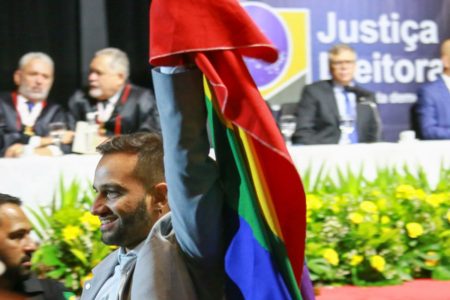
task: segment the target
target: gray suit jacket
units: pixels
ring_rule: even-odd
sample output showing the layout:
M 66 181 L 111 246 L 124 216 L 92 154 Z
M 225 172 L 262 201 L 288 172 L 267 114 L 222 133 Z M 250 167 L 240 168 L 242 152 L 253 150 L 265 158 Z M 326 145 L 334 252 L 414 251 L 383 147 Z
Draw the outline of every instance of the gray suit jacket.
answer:
M 339 112 L 333 90 L 333 85 L 330 79 L 325 81 L 319 81 L 306 86 L 302 92 L 302 96 L 297 109 L 297 124 L 296 131 L 291 139 L 294 144 L 338 144 L 341 133 L 339 127 Z M 357 114 L 356 127 L 360 143 L 367 143 L 379 141 L 381 124 L 373 93 L 369 92 L 358 87 L 356 87 L 357 108 L 356 109 Z
M 158 108 L 160 114 L 165 156 L 164 158 L 166 181 L 168 185 L 168 196 L 171 213 L 156 223 L 149 234 L 137 257 L 134 271 L 128 280 L 127 288 L 122 295 L 122 299 L 142 300 L 147 299 L 158 300 L 189 299 L 222 299 L 224 295 L 224 269 L 223 265 L 225 248 L 224 242 L 223 191 L 218 179 L 218 171 L 215 162 L 209 158 L 209 145 L 206 129 L 206 115 L 201 74 L 198 70 L 170 75 L 162 74 L 153 70 L 153 77 Z M 92 280 L 86 283 L 83 290 L 82 299 L 93 300 L 103 284 L 111 275 L 117 262 L 117 253 L 112 253 L 95 268 Z
M 124 289 L 120 299 L 185 299 L 190 300 L 198 299 L 196 295 L 195 289 L 189 274 L 188 268 L 181 250 L 176 240 L 175 233 L 172 227 L 171 221 L 171 214 L 169 213 L 155 224 L 144 243 L 143 247 L 137 258 L 134 270 L 131 276 L 127 277 L 126 289 Z M 108 256 L 97 266 L 93 270 L 93 277 L 91 281 L 85 283 L 81 299 L 94 299 L 106 280 L 111 276 L 117 263 L 118 249 Z

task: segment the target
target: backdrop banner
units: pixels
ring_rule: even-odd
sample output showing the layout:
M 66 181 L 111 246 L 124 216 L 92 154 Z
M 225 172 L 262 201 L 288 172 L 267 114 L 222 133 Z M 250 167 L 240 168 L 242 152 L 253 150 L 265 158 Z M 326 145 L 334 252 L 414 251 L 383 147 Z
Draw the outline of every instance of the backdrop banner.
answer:
M 402 1 L 398 0 L 359 1 L 351 0 L 266 0 L 262 1 L 240 1 L 262 30 L 280 50 L 279 60 L 273 64 L 265 64 L 249 58 L 246 62 L 254 79 L 266 100 L 272 105 L 299 101 L 301 90 L 304 85 L 313 81 L 329 78 L 327 52 L 334 44 L 345 43 L 353 47 L 358 52 L 357 72 L 354 80 L 364 87 L 376 93 L 383 124 L 383 141 L 397 141 L 399 132 L 412 128 L 411 109 L 417 98 L 416 92 L 420 84 L 435 80 L 442 70 L 442 66 L 439 56 L 439 45 L 442 40 L 450 37 L 450 0 L 423 1 L 419 0 Z

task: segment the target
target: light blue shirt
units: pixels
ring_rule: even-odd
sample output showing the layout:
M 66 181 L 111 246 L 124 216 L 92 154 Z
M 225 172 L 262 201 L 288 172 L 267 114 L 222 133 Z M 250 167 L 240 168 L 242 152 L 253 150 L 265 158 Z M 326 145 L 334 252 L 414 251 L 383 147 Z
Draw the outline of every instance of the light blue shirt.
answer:
M 112 275 L 104 284 L 95 298 L 95 300 L 114 300 L 118 299 L 120 293 L 123 287 L 134 268 L 137 256 L 144 243 L 143 241 L 133 249 L 127 252 L 121 247 L 118 253 L 117 260 L 118 264 L 116 266 Z
M 333 91 L 337 102 L 338 112 L 339 110 L 339 115 L 341 119 L 347 116 L 347 108 L 346 99 L 344 93 L 345 91 L 343 86 L 338 84 L 334 83 Z M 347 95 L 349 99 L 352 112 L 352 113 L 356 120 L 356 96 L 355 94 L 351 92 L 347 92 Z

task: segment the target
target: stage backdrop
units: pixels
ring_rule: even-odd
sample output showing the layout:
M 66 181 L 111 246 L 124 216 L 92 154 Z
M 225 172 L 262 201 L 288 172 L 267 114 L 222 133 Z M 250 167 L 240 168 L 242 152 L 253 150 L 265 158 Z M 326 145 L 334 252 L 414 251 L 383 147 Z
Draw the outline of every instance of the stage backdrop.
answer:
M 280 57 L 276 63 L 269 65 L 253 60 L 246 60 L 250 70 L 264 97 L 271 105 L 299 101 L 301 90 L 304 85 L 313 81 L 329 78 L 327 55 L 327 50 L 337 43 L 347 43 L 358 52 L 357 72 L 355 80 L 364 87 L 376 93 L 383 124 L 383 141 L 398 141 L 398 132 L 413 128 L 411 109 L 417 98 L 416 93 L 418 86 L 426 82 L 435 80 L 443 69 L 439 57 L 439 45 L 442 40 L 450 37 L 450 0 L 435 0 L 431 1 L 415 0 L 380 0 L 376 1 L 362 0 L 265 0 L 263 1 L 241 1 L 245 8 L 265 33 L 280 50 Z

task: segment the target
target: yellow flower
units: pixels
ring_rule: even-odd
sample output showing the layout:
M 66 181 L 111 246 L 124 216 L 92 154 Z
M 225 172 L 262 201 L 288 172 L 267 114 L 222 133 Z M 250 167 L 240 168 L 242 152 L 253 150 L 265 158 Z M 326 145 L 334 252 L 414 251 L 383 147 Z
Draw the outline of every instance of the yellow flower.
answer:
M 446 198 L 444 194 L 440 193 L 441 194 L 432 194 L 427 197 L 426 196 L 425 202 L 429 204 L 433 207 L 435 208 L 439 207 L 441 203 L 445 202 Z
M 450 222 L 450 210 L 448 211 L 446 216 L 448 221 Z
M 382 256 L 378 255 L 375 255 L 370 257 L 370 265 L 375 269 L 380 272 L 383 272 L 385 268 L 386 262 L 384 258 Z
M 360 264 L 364 259 L 365 258 L 361 255 L 355 255 L 351 257 L 350 265 L 352 266 L 356 266 Z
M 372 216 L 372 220 L 376 223 L 378 223 L 380 218 L 379 219 L 379 215 L 377 214 L 373 214 Z
M 331 209 L 334 213 L 338 213 L 342 210 L 341 209 L 338 204 L 335 203 L 331 205 Z
M 317 196 L 312 194 L 308 194 L 306 198 L 307 200 L 307 208 L 311 210 L 319 210 L 323 205 L 323 203 L 321 199 Z
M 62 231 L 63 238 L 67 243 L 76 239 L 82 234 L 82 229 L 81 231 L 80 227 L 71 225 L 67 225 Z
M 363 201 L 360 203 L 360 207 L 364 212 L 371 213 L 376 213 L 378 210 L 377 206 L 371 201 Z
M 381 195 L 381 192 L 378 190 L 372 190 L 370 194 L 372 196 L 377 197 Z
M 348 217 L 352 223 L 357 224 L 359 224 L 363 222 L 363 216 L 361 214 L 354 212 L 355 213 L 350 213 Z
M 328 248 L 324 250 L 322 255 L 331 265 L 336 266 L 339 264 L 339 258 L 337 253 L 334 249 Z
M 411 238 L 416 238 L 422 235 L 423 235 L 424 231 L 422 225 L 418 223 L 414 222 L 412 222 L 405 225 L 408 233 L 408 236 Z
M 410 185 L 402 184 L 404 185 L 401 185 L 397 186 L 395 194 L 396 198 L 402 198 L 409 199 L 413 199 L 416 194 L 416 191 L 414 187 Z
M 380 210 L 383 210 L 387 208 L 387 204 L 388 202 L 386 198 L 380 198 L 375 202 L 377 202 L 377 206 L 378 206 Z
M 86 226 L 89 230 L 96 230 L 100 227 L 101 223 L 98 217 L 97 217 L 93 215 L 89 212 L 85 212 L 80 218 L 80 222 Z
M 390 219 L 388 216 L 382 216 L 381 219 L 381 224 L 386 224 L 390 223 L 391 220 Z
M 416 190 L 415 191 L 415 196 L 414 194 L 415 198 L 416 198 L 420 200 L 424 200 L 427 196 L 427 195 L 422 189 L 418 189 Z
M 311 219 L 312 212 L 309 210 L 307 210 L 306 215 L 306 222 L 308 223 L 312 222 L 312 217 Z
M 425 265 L 429 267 L 433 267 L 437 265 L 439 260 L 436 252 L 430 251 L 427 253 L 428 258 L 426 258 L 425 263 Z

